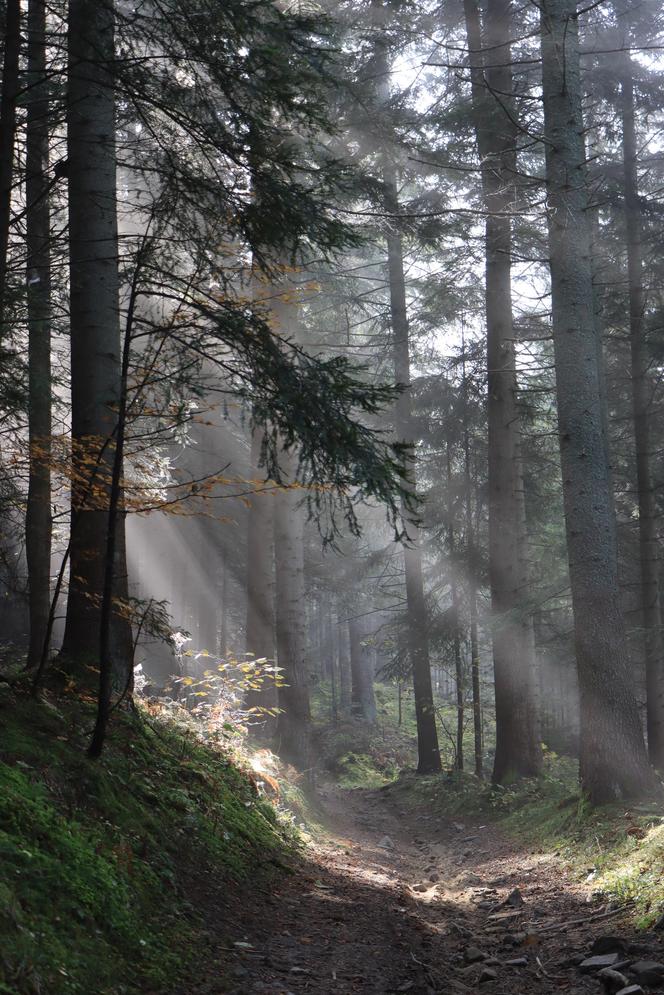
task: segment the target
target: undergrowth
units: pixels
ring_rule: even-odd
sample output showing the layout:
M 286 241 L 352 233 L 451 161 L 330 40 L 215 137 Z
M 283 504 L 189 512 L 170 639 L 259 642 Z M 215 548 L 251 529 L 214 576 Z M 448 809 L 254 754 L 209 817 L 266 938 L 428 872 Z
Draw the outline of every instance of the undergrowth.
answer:
M 0 685 L 0 932 L 0 992 L 13 995 L 123 995 L 135 992 L 169 993 L 192 964 L 204 958 L 205 934 L 197 906 L 212 880 L 217 888 L 271 874 L 295 838 L 278 820 L 274 808 L 257 794 L 255 782 L 223 744 L 203 744 L 192 732 L 158 716 L 117 715 L 107 749 L 99 761 L 88 760 L 84 754 L 93 718 L 90 707 L 76 701 L 35 702 Z

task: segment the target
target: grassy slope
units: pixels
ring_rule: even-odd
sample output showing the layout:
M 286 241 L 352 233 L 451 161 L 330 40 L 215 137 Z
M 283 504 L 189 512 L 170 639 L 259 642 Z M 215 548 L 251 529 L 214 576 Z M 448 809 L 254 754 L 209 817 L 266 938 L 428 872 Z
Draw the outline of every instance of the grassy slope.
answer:
M 0 992 L 24 995 L 92 995 L 122 995 L 133 992 L 169 992 L 186 973 L 189 962 L 204 958 L 202 922 L 194 905 L 196 879 L 230 883 L 270 872 L 276 858 L 288 845 L 271 806 L 257 798 L 252 784 L 222 749 L 202 746 L 192 735 L 160 720 L 138 721 L 125 715 L 116 717 L 109 747 L 100 761 L 87 761 L 83 750 L 93 721 L 89 706 L 77 702 L 39 704 L 0 687 Z

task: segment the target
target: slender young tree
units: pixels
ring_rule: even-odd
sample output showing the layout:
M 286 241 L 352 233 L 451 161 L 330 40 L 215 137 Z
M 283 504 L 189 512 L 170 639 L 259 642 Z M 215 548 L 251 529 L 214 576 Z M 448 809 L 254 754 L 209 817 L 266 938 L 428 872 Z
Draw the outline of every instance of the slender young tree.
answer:
M 47 632 L 50 604 L 51 535 L 52 529 L 51 498 L 51 317 L 50 217 L 48 164 L 49 160 L 49 98 L 46 74 L 46 0 L 29 0 L 27 26 L 28 55 L 27 76 L 28 94 L 26 148 L 26 217 L 28 344 L 29 403 L 28 418 L 29 440 L 29 478 L 25 527 L 30 619 L 27 666 L 39 666 Z
M 540 10 L 548 217 L 555 363 L 563 492 L 581 706 L 580 771 L 582 786 L 593 802 L 601 803 L 619 797 L 637 797 L 655 788 L 652 772 L 648 764 L 632 680 L 618 581 L 616 534 L 606 441 L 603 429 L 602 399 L 593 293 L 579 47 L 577 0 L 543 0 Z
M 485 228 L 489 484 L 489 560 L 496 712 L 496 751 L 492 779 L 499 784 L 515 777 L 536 775 L 542 763 L 534 689 L 535 646 L 532 619 L 522 606 L 528 585 L 524 495 L 520 456 L 520 438 L 515 349 L 511 294 L 511 219 L 516 169 L 516 119 L 512 105 L 511 38 L 512 24 L 510 0 L 496 0 L 487 6 L 483 33 L 477 0 L 463 0 L 471 71 L 472 102 L 484 200 L 487 215 Z

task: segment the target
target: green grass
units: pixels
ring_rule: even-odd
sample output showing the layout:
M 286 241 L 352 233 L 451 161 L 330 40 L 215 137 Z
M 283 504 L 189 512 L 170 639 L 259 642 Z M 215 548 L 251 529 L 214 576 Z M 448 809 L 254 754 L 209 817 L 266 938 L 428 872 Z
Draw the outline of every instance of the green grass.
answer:
M 202 956 L 202 921 L 196 908 L 196 881 L 205 878 L 230 884 L 274 871 L 274 863 L 289 844 L 271 806 L 258 798 L 250 780 L 222 748 L 203 745 L 194 735 L 163 720 L 116 716 L 108 748 L 99 762 L 86 759 L 84 749 L 92 722 L 90 707 L 77 702 L 37 703 L 8 691 L 5 684 L 0 697 L 0 964 L 0 991 L 17 995 L 125 995 L 136 991 L 169 992 Z

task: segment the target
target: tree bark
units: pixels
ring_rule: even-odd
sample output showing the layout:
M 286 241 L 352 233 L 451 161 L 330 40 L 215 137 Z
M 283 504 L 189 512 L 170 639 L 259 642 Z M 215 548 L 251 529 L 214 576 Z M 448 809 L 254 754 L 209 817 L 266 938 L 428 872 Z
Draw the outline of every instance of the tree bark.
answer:
M 29 404 L 28 417 L 29 445 L 29 477 L 25 528 L 29 597 L 30 626 L 27 666 L 31 668 L 39 666 L 49 623 L 52 519 L 51 512 L 51 294 L 50 217 L 48 167 L 49 149 L 49 100 L 46 76 L 46 0 L 29 0 L 27 21 L 29 102 L 27 112 L 26 155 L 26 216 Z
M 67 104 L 69 197 L 72 442 L 72 482 L 71 563 L 65 634 L 61 654 L 61 667 L 81 678 L 85 666 L 97 661 L 107 541 L 109 505 L 121 386 L 114 82 L 114 6 L 110 0 L 100 5 L 92 0 L 70 0 L 68 34 L 68 83 Z M 132 664 L 131 624 L 125 613 L 115 609 L 111 624 L 111 651 L 117 687 L 122 688 Z M 126 596 L 127 580 L 123 515 L 119 517 L 115 544 L 115 603 Z
M 524 612 L 523 601 L 528 589 L 528 576 L 525 510 L 520 451 L 520 434 L 511 292 L 511 217 L 516 167 L 516 129 L 511 104 L 512 83 L 510 38 L 511 24 L 510 0 L 497 0 L 488 5 L 484 45 L 477 0 L 463 0 L 471 68 L 472 99 L 486 213 L 486 299 L 488 390 L 489 561 L 496 712 L 496 748 L 493 775 L 494 783 L 537 774 L 542 764 L 533 676 L 535 648 L 532 618 Z M 489 52 L 490 65 L 483 71 L 483 47 Z
M 593 802 L 635 797 L 654 789 L 655 783 L 647 758 L 633 688 L 619 591 L 616 536 L 602 408 L 596 325 L 593 303 L 590 232 L 587 219 L 588 197 L 584 145 L 576 0 L 542 0 L 541 27 L 547 192 L 554 344 L 563 491 L 581 707 L 580 770 L 582 786 Z
M 649 757 L 652 764 L 660 769 L 664 768 L 664 642 L 662 638 L 659 592 L 659 564 L 656 496 L 652 481 L 650 424 L 652 391 L 649 354 L 645 324 L 645 294 L 643 276 L 642 217 L 639 198 L 637 168 L 637 150 L 633 72 L 628 36 L 624 41 L 621 72 L 621 107 L 624 173 L 623 177 L 628 279 L 631 358 L 631 378 L 639 515 L 639 553 L 641 584 L 640 599 L 644 635 L 647 705 L 647 736 Z

